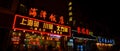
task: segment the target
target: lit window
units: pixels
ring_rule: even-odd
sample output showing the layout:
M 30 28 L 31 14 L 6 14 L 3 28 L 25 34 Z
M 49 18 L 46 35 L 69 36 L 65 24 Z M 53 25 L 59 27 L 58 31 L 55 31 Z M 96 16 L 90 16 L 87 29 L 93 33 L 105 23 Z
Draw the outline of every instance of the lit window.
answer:
M 53 29 L 53 24 L 49 24 L 49 29 L 53 30 L 51 29 Z
M 57 31 L 60 31 L 60 26 L 57 26 Z
M 23 18 L 21 23 L 19 24 L 26 25 L 25 21 L 27 21 L 27 20 Z
M 68 32 L 68 28 L 64 28 L 65 32 Z
M 69 21 L 72 21 L 72 17 L 71 18 L 70 16 Z
M 69 4 L 69 6 L 72 5 L 72 2 L 69 2 L 68 6 Z
M 76 21 L 75 19 L 73 22 L 73 25 L 75 25 Z
M 68 11 L 72 10 L 72 6 L 70 6 L 68 10 L 70 10 Z
M 39 27 L 39 22 L 38 21 L 34 21 L 34 27 Z
M 69 16 L 73 15 L 72 14 L 72 12 L 69 12 Z

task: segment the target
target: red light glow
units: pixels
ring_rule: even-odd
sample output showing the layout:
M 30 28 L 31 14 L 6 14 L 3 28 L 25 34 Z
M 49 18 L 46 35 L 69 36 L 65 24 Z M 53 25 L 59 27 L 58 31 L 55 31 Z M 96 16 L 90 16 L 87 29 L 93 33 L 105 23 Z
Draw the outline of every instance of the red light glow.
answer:
M 67 28 L 69 28 L 69 35 L 61 34 L 58 35 L 62 36 L 66 36 L 70 37 L 71 35 L 71 28 L 68 26 L 58 24 L 50 22 L 45 21 L 32 18 L 31 18 L 24 16 L 23 16 L 16 14 L 14 20 L 12 29 L 16 30 L 20 30 L 25 31 L 23 30 L 30 32 L 35 32 L 45 34 L 57 34 L 55 33 L 51 33 L 42 31 L 32 30 L 31 30 L 20 28 L 15 27 L 16 25 L 16 20 L 17 22 L 16 18 L 18 17 L 23 18 L 27 18 L 31 20 L 36 20 L 40 22 L 44 22 L 55 25 L 59 26 L 63 26 Z

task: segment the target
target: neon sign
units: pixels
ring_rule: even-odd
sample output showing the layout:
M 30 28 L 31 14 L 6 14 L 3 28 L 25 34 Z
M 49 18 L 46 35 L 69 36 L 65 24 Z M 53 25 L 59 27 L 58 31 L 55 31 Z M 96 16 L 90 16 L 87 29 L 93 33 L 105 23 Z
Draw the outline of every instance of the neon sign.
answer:
M 80 33 L 89 35 L 89 30 L 84 28 L 77 27 L 77 33 L 80 34 Z
M 37 17 L 42 18 L 44 21 L 48 15 L 46 11 L 44 10 L 42 10 L 38 13 L 37 14 L 38 9 L 34 8 L 30 8 L 29 11 L 29 16 L 33 17 L 33 18 Z M 52 22 L 58 22 L 60 24 L 64 24 L 64 17 L 63 16 L 59 16 L 59 21 L 56 20 L 56 14 L 52 13 L 51 13 L 49 17 L 49 20 Z M 38 15 L 39 15 L 40 16 L 38 16 Z
M 54 34 L 64 36 L 71 36 L 71 28 L 68 26 L 58 24 L 54 23 L 48 22 L 41 20 L 36 19 L 27 17 L 26 16 L 16 15 L 15 16 L 13 25 L 13 29 L 18 30 L 22 30 L 32 32 L 36 32 L 46 34 Z
M 114 44 L 115 43 L 113 39 L 108 39 L 100 37 L 98 37 L 98 43 L 103 43 Z

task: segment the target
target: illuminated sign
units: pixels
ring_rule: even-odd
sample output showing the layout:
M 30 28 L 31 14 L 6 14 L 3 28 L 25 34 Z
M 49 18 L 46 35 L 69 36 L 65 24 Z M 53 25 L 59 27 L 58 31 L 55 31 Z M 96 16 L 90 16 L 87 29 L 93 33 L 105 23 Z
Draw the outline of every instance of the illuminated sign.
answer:
M 44 10 L 40 10 L 42 11 L 38 12 L 38 9 L 34 8 L 30 8 L 32 9 L 29 9 L 29 16 L 35 18 L 42 18 L 44 21 L 48 15 L 46 11 Z M 56 14 L 52 13 L 50 13 L 49 20 L 52 22 L 58 22 L 60 24 L 64 24 L 64 17 L 63 16 L 59 16 L 59 21 L 57 21 L 56 16 Z M 38 15 L 39 15 L 39 16 L 38 17 Z
M 77 33 L 80 34 L 80 33 L 89 35 L 89 30 L 84 28 L 77 27 Z
M 15 16 L 13 25 L 13 29 L 18 30 L 22 30 L 32 32 L 36 32 L 44 34 L 53 34 L 65 36 L 71 36 L 71 28 L 68 26 L 58 24 L 54 23 L 48 22 L 41 20 L 36 19 L 27 17 L 26 16 L 16 15 Z
M 98 37 L 98 41 L 99 43 L 103 43 L 114 44 L 115 43 L 113 39 L 105 39 L 107 38 Z

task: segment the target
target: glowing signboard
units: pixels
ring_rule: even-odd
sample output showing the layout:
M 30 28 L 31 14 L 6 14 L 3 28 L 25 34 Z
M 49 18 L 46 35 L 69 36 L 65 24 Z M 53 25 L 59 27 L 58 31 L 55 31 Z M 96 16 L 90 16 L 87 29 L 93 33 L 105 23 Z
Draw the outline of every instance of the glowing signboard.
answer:
M 43 20 L 39 20 L 37 19 L 24 16 L 19 15 L 15 15 L 13 26 L 13 29 L 18 30 L 22 30 L 32 32 L 36 32 L 44 34 L 54 34 L 64 36 L 71 36 L 71 28 L 68 26 L 58 24 L 44 21 Z
M 89 35 L 89 30 L 84 28 L 77 27 L 77 33 L 80 34 L 80 33 L 84 34 Z
M 113 39 L 109 39 L 101 37 L 98 37 L 98 43 L 103 43 L 114 44 L 115 43 Z
M 42 9 L 39 13 L 38 10 L 40 9 L 34 8 L 30 8 L 29 11 L 29 16 L 35 18 L 42 18 L 43 20 L 48 19 L 46 17 L 48 16 L 49 18 L 50 21 L 56 23 L 56 22 L 60 24 L 64 24 L 64 16 L 60 15 L 62 16 L 59 16 L 59 22 L 56 17 L 57 15 L 53 13 L 52 14 L 51 12 L 49 17 L 47 13 L 47 11 L 43 10 Z M 41 16 L 38 16 L 39 15 Z

